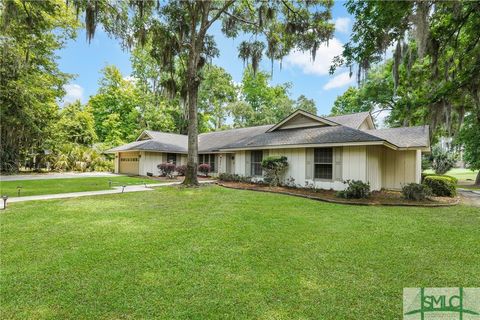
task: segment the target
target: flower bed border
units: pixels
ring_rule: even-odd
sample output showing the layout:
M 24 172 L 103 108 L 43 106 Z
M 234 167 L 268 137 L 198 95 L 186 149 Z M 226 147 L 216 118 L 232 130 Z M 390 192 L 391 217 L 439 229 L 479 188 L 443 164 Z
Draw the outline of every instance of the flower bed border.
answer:
M 261 192 L 270 193 L 281 194 L 293 196 L 319 201 L 331 203 L 349 205 L 372 206 L 394 206 L 417 207 L 449 207 L 459 205 L 460 200 L 457 196 L 454 202 L 448 203 L 411 203 L 399 202 L 383 203 L 361 202 L 353 200 L 331 199 L 324 198 L 317 196 L 312 195 L 295 193 L 286 191 L 277 191 L 265 189 L 260 189 L 252 187 L 248 187 L 227 185 L 221 182 L 222 181 L 217 181 L 216 184 L 225 188 L 240 190 L 244 190 Z

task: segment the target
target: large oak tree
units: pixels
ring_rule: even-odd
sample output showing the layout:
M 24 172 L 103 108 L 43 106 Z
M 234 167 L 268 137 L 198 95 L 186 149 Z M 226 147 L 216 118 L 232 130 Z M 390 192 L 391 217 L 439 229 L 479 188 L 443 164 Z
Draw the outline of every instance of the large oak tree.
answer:
M 180 96 L 188 110 L 188 150 L 187 173 L 184 181 L 184 185 L 197 185 L 198 141 L 197 101 L 199 88 L 202 80 L 202 69 L 208 60 L 219 54 L 213 35 L 209 33 L 213 25 L 221 22 L 222 26 L 221 30 L 228 37 L 234 38 L 242 34 L 250 35 L 249 40 L 243 41 L 238 48 L 240 57 L 251 64 L 255 72 L 264 54 L 273 61 L 281 59 L 293 49 L 311 52 L 313 60 L 318 47 L 332 37 L 333 29 L 330 9 L 334 1 L 293 1 L 289 0 L 269 1 L 239 0 L 213 1 L 182 1 L 176 0 L 165 2 L 155 1 L 133 0 L 128 3 L 103 0 L 76 0 L 72 1 L 78 11 L 84 13 L 88 39 L 94 36 L 97 23 L 102 23 L 106 31 L 120 38 L 126 46 L 139 46 L 149 41 L 152 46 L 151 54 L 155 57 L 161 68 L 173 76 L 164 81 L 163 85 L 172 96 Z M 183 79 L 177 80 L 174 76 L 179 68 Z

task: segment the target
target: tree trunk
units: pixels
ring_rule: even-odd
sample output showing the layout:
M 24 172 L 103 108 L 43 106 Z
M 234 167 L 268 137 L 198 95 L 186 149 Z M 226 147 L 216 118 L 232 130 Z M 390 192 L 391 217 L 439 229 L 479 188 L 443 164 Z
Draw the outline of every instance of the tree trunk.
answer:
M 197 175 L 198 155 L 198 125 L 197 104 L 197 100 L 199 85 L 199 79 L 197 76 L 197 62 L 198 58 L 195 53 L 191 53 L 189 58 L 187 74 L 188 106 L 188 149 L 187 168 L 183 184 L 186 186 L 199 186 Z
M 475 185 L 480 186 L 480 171 L 479 171 L 476 178 Z

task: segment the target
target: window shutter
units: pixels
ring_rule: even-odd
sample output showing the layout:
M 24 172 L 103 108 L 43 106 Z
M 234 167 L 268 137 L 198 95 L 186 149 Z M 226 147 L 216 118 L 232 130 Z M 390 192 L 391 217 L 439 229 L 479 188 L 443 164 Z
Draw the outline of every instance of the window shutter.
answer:
M 305 179 L 313 179 L 314 177 L 314 149 L 312 148 L 305 148 L 306 152 L 305 175 Z
M 334 148 L 334 180 L 339 181 L 343 181 L 342 172 L 343 149 L 343 148 L 344 147 L 338 147 Z
M 262 160 L 269 156 L 269 150 L 267 149 L 265 150 L 263 150 L 263 159 Z
M 162 163 L 166 163 L 167 161 L 167 154 L 166 153 L 162 153 Z
M 248 177 L 252 175 L 251 172 L 251 152 L 249 151 L 245 151 L 245 176 L 247 176 Z

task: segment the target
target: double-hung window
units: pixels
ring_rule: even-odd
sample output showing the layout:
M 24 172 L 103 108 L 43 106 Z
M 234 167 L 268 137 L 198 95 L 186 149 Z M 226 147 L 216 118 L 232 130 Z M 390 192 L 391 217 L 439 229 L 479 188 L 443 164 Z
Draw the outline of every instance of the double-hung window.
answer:
M 176 154 L 174 153 L 167 153 L 167 163 L 171 163 L 175 165 L 176 165 Z
M 199 164 L 209 164 L 210 166 L 210 172 L 216 172 L 215 154 L 200 154 L 199 157 Z
M 261 150 L 254 150 L 256 151 L 251 151 L 251 172 L 252 176 L 261 176 L 262 174 L 262 169 L 263 151 Z
M 315 148 L 314 151 L 314 179 L 322 179 L 331 180 L 333 176 L 333 148 Z

